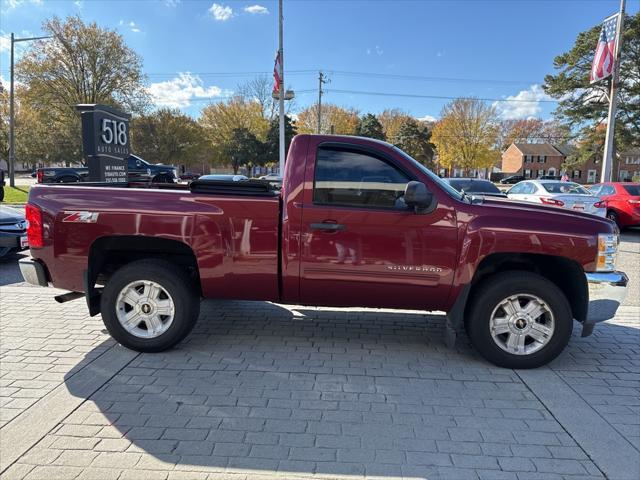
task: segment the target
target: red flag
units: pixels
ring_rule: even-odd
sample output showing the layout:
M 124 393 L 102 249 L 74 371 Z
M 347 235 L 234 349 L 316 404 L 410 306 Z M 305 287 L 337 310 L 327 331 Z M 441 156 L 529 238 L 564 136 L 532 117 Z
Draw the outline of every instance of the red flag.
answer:
M 594 83 L 611 75 L 613 71 L 615 60 L 615 48 L 618 18 L 618 13 L 607 18 L 603 23 L 595 53 L 590 75 L 590 83 Z
M 280 52 L 277 52 L 275 60 L 273 76 L 274 78 L 274 83 L 273 92 L 279 95 L 281 82 L 280 71 Z

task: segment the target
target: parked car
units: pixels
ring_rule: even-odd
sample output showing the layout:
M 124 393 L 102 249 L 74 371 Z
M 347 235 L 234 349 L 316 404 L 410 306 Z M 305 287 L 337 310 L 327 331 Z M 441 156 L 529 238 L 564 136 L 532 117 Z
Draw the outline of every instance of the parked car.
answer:
M 206 180 L 231 181 L 235 182 L 246 181 L 250 179 L 245 175 L 231 174 L 209 174 L 207 175 L 203 175 L 197 179 L 201 181 Z
M 283 180 L 281 176 L 276 174 L 270 174 L 259 177 L 260 180 L 265 180 L 269 182 L 274 188 L 279 189 L 281 188 Z
M 560 175 L 552 175 L 546 174 L 544 175 L 539 175 L 537 178 L 537 179 L 542 180 L 554 180 L 558 181 L 562 179 L 562 176 Z
M 191 172 L 185 172 L 181 174 L 180 173 L 179 178 L 180 180 L 189 182 L 198 179 L 201 175 L 197 173 Z
M 500 197 L 507 198 L 507 195 L 498 188 L 495 184 L 488 180 L 471 178 L 443 178 L 443 180 L 450 184 L 454 188 L 458 191 L 473 195 L 479 195 L 493 197 Z
M 27 240 L 27 226 L 24 213 L 19 210 L 5 206 L 0 206 L 0 258 L 17 251 L 22 250 L 28 247 Z
M 522 175 L 513 175 L 504 178 L 500 180 L 501 185 L 502 184 L 515 184 L 525 179 L 526 178 Z
M 515 200 L 538 203 L 591 214 L 603 217 L 606 216 L 606 212 L 605 203 L 580 184 L 569 182 L 565 182 L 550 180 L 528 180 L 519 183 L 512 187 L 507 193 L 508 198 Z
M 87 187 L 83 185 L 34 185 L 26 207 L 31 258 L 20 260 L 20 269 L 27 282 L 76 292 L 56 297 L 62 302 L 84 295 L 91 315 L 100 313 L 111 336 L 129 349 L 146 352 L 164 351 L 183 340 L 198 319 L 201 298 L 257 300 L 309 305 L 417 309 L 447 311 L 447 337 L 450 344 L 459 330 L 466 327 L 473 345 L 489 362 L 508 368 L 533 368 L 555 359 L 570 340 L 574 319 L 582 323 L 582 336 L 590 335 L 596 322 L 612 318 L 626 293 L 627 277 L 614 269 L 619 231 L 611 221 L 583 213 L 482 197 L 465 196 L 394 145 L 375 140 L 350 136 L 300 135 L 293 138 L 288 155 L 282 190 L 277 191 L 261 180 L 226 182 L 199 179 L 191 183 L 187 193 L 182 185 L 169 185 L 166 189 Z
M 150 163 L 135 155 L 130 155 L 127 160 L 128 174 L 128 178 L 130 182 L 173 183 L 177 181 L 177 167 L 157 164 L 155 165 Z M 37 169 L 36 173 L 37 183 L 71 183 L 84 182 L 88 181 L 89 170 L 85 167 L 48 167 Z
M 605 204 L 606 208 L 606 216 L 620 227 L 640 226 L 640 183 L 622 182 L 606 182 L 608 183 L 597 184 L 589 188 L 592 194 L 599 197 Z

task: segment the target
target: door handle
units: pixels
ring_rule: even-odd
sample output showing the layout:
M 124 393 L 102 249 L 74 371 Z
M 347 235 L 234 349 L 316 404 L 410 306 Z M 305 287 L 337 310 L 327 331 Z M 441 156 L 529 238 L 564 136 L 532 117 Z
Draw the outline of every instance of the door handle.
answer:
M 342 224 L 324 222 L 322 223 L 311 223 L 309 227 L 313 230 L 332 231 L 330 232 L 342 231 L 346 230 L 346 226 Z

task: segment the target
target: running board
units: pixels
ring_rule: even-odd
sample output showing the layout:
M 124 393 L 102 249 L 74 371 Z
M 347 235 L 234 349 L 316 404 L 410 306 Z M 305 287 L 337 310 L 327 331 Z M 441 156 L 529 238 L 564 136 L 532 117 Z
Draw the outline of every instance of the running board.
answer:
M 63 303 L 84 297 L 85 294 L 81 292 L 72 292 L 74 291 L 55 296 L 54 299 L 59 303 Z

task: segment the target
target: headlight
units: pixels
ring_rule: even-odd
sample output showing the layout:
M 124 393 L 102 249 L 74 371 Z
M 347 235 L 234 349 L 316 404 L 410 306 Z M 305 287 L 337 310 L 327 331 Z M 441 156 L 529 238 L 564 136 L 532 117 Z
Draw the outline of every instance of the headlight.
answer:
M 598 234 L 598 249 L 596 261 L 597 265 L 597 271 L 611 271 L 615 270 L 615 263 L 619 239 L 618 235 L 614 234 Z

